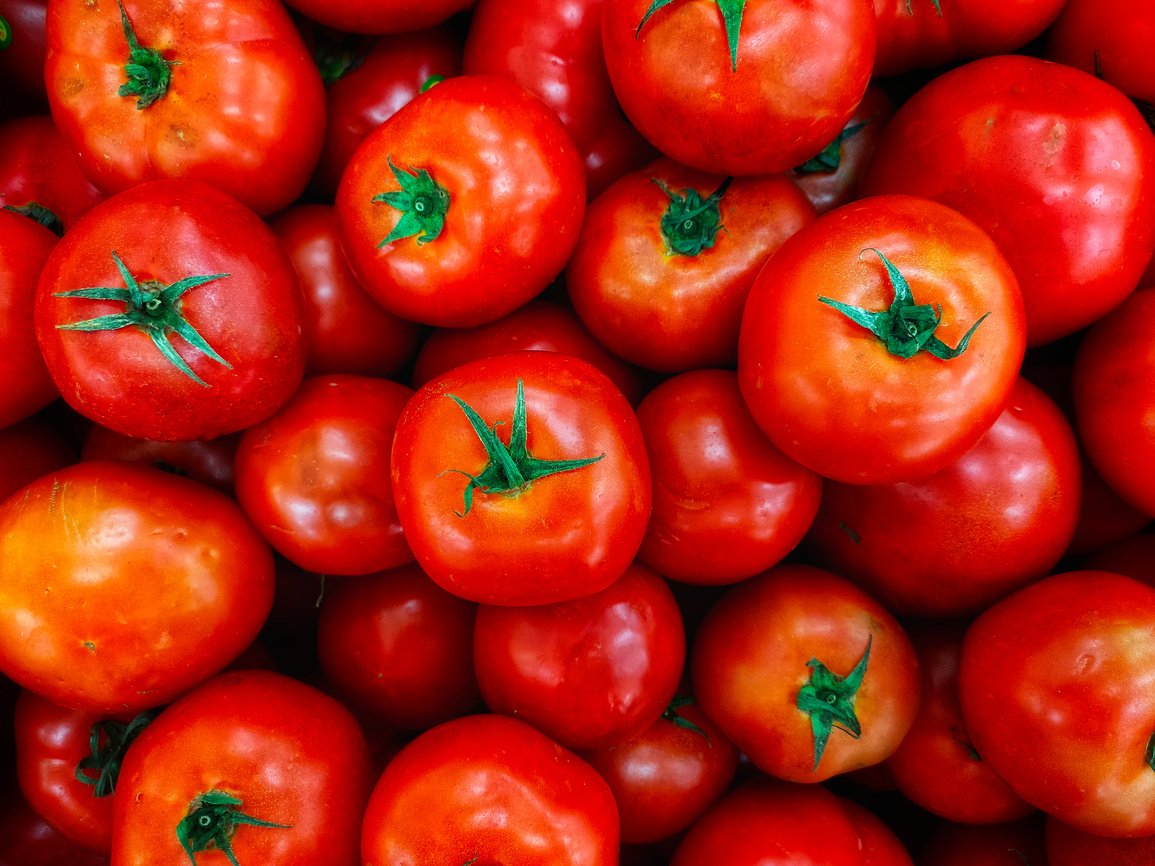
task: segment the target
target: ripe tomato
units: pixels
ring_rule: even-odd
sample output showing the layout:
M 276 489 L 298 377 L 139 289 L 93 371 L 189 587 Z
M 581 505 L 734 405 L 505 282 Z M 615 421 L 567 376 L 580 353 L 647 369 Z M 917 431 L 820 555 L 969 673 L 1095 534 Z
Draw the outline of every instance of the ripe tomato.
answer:
M 602 373 L 588 363 L 566 355 L 528 351 L 495 356 L 465 364 L 425 384 L 405 407 L 397 426 L 392 455 L 393 492 L 406 538 L 423 569 L 447 590 L 473 601 L 512 605 L 545 604 L 587 596 L 611 584 L 632 561 L 643 536 L 651 504 L 650 470 L 638 422 L 625 398 Z
M 0 501 L 41 477 L 76 462 L 76 456 L 68 442 L 54 427 L 38 416 L 34 416 L 0 430 Z
M 45 75 L 54 119 L 74 151 L 87 178 L 109 195 L 147 181 L 174 178 L 196 179 L 216 185 L 264 217 L 285 207 L 301 194 L 317 161 L 323 139 L 325 102 L 319 73 L 283 6 L 273 0 L 234 0 L 225 8 L 204 0 L 173 5 L 165 0 L 128 0 L 123 5 L 74 3 L 69 0 L 53 0 L 48 7 Z
M 27 94 L 43 101 L 46 95 L 43 71 L 47 48 L 45 28 L 47 0 L 0 0 L 0 41 L 4 46 L 0 51 L 0 78 Z
M 1047 35 L 1045 54 L 1047 58 L 1099 76 L 1132 98 L 1155 104 L 1155 72 L 1150 61 L 1150 47 L 1155 41 L 1155 7 L 1145 0 L 1067 0 Z
M 860 201 L 828 213 L 786 241 L 756 279 L 743 314 L 737 370 L 742 393 L 757 423 L 786 455 L 828 478 L 850 484 L 881 484 L 918 479 L 947 466 L 970 449 L 995 422 L 1014 386 L 1024 351 L 1023 308 L 1014 273 L 989 237 L 971 221 L 938 203 L 907 196 L 882 196 Z
M 228 434 L 214 439 L 167 442 L 133 438 L 94 424 L 85 438 L 81 454 L 81 460 L 126 460 L 138 462 L 196 481 L 235 497 L 234 470 L 235 455 L 240 441 L 240 433 Z
M 468 9 L 474 0 L 363 0 L 293 0 L 288 5 L 315 21 L 338 30 L 354 33 L 378 34 L 409 33 L 439 24 L 458 12 Z
M 15 786 L 9 785 L 9 790 L 0 803 L 0 838 L 3 842 L 0 846 L 0 866 L 92 866 L 110 866 L 109 857 L 88 852 L 55 831 L 28 804 Z
M 43 477 L 0 506 L 0 669 L 20 684 L 65 707 L 104 712 L 134 712 L 169 701 L 225 666 L 254 640 L 272 605 L 273 567 L 271 554 L 233 500 L 200 484 L 133 463 L 87 461 Z
M 1155 862 L 1155 836 L 1129 839 L 1109 839 L 1079 830 L 1050 816 L 1046 822 L 1044 838 L 1045 838 L 1048 866 L 1081 866 L 1088 863 L 1108 863 L 1114 866 L 1149 866 Z
M 866 808 L 844 797 L 839 797 L 840 802 L 860 837 L 862 854 L 862 866 L 914 866 L 910 855 L 903 844 L 889 827 L 879 818 Z

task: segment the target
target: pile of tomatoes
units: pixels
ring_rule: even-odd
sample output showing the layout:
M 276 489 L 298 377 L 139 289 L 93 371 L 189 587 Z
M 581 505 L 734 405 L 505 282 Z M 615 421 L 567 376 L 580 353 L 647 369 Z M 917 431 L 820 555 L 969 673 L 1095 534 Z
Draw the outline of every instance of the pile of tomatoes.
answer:
M 1155 311 L 1155 5 L 1134 0 L 285 0 L 0 0 L 0 768 L 0 865 L 231 866 L 814 866 L 1155 864 Z

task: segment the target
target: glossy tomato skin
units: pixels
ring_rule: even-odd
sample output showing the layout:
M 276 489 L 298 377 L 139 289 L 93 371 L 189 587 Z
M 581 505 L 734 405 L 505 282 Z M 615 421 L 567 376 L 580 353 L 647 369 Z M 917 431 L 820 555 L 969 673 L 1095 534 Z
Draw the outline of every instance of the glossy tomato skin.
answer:
M 526 721 L 567 749 L 603 749 L 629 740 L 655 723 L 674 697 L 685 661 L 685 640 L 681 616 L 672 593 L 658 573 L 634 563 L 606 589 L 575 600 L 548 605 L 515 607 L 482 605 L 478 610 L 474 632 L 473 659 L 482 696 L 492 711 Z
M 0 430 L 0 502 L 22 488 L 43 476 L 76 462 L 76 456 L 71 447 L 61 434 L 41 418 L 34 416 Z
M 277 551 L 308 571 L 336 575 L 363 574 L 399 566 L 414 558 L 405 539 L 390 486 L 383 482 L 389 475 L 391 445 L 397 419 L 413 391 L 397 382 L 364 376 L 338 375 L 306 379 L 291 400 L 271 418 L 248 429 L 242 437 L 236 456 L 237 497 L 255 527 Z
M 368 136 L 350 162 L 337 193 L 336 210 L 341 239 L 352 268 L 368 292 L 387 309 L 404 318 L 434 326 L 471 327 L 502 317 L 539 293 L 561 272 L 576 242 L 585 208 L 585 180 L 580 155 L 557 115 L 528 91 L 500 77 L 475 75 L 448 79 L 410 102 Z M 402 218 L 402 211 L 373 197 L 400 189 L 388 161 L 414 176 L 422 170 L 448 194 L 448 207 L 439 236 L 415 235 L 381 244 Z
M 985 761 L 1020 797 L 1081 830 L 1112 837 L 1131 837 L 1155 834 L 1155 775 L 1150 767 L 1151 739 L 1155 730 L 1155 694 L 1147 686 L 1155 675 L 1155 589 L 1123 576 L 1106 572 L 1082 571 L 1051 576 L 1018 592 L 988 609 L 971 625 L 964 640 L 959 669 L 959 693 L 969 735 Z
M 354 276 L 339 241 L 333 207 L 309 203 L 288 209 L 270 221 L 270 226 L 283 243 L 297 273 L 304 296 L 308 335 L 305 376 L 345 373 L 384 377 L 394 376 L 415 353 L 419 338 L 419 329 L 416 324 L 393 315 L 375 303 Z
M 99 205 L 58 245 L 40 277 L 34 315 L 38 342 L 54 379 L 72 408 L 104 426 L 132 437 L 159 440 L 210 438 L 244 429 L 267 417 L 291 396 L 304 376 L 305 348 L 303 300 L 293 267 L 272 231 L 251 211 L 221 191 L 199 181 L 159 181 L 136 187 Z M 180 300 L 183 317 L 232 368 L 224 366 L 175 334 L 165 337 L 203 384 L 197 382 L 164 357 L 145 331 L 132 326 L 112 330 L 63 330 L 59 326 L 125 312 L 125 301 L 54 297 L 57 293 L 95 286 L 125 288 L 125 281 L 111 255 L 114 251 L 138 282 L 158 281 L 168 286 L 190 276 L 223 275 L 187 291 Z
M 102 191 L 112 195 L 147 181 L 177 177 L 213 183 L 265 217 L 287 206 L 301 194 L 321 152 L 325 115 L 324 90 L 316 67 L 282 5 L 269 0 L 245 0 L 222 9 L 206 1 L 174 7 L 163 0 L 130 0 L 123 6 L 141 45 L 160 51 L 173 66 L 167 94 L 141 109 L 135 96 L 117 95 L 126 80 L 127 41 L 117 5 L 87 5 L 58 0 L 49 3 L 47 28 L 48 52 L 45 73 L 53 116 L 61 132 L 77 154 L 83 173 Z
M 0 505 L 0 565 L 3 574 L 0 666 L 16 682 L 65 707 L 104 712 L 135 712 L 172 700 L 225 666 L 254 640 L 272 604 L 273 568 L 271 553 L 230 498 L 199 484 L 140 465 L 121 462 L 87 462 L 47 475 Z
M 394 495 L 406 538 L 424 571 L 450 592 L 481 603 L 517 605 L 545 604 L 577 598 L 605 588 L 625 571 L 641 543 L 652 497 L 649 464 L 636 418 L 624 397 L 600 371 L 582 360 L 551 352 L 516 352 L 470 362 L 429 382 L 409 401 L 397 425 L 391 463 Z M 577 460 L 606 456 L 583 467 L 542 477 L 514 496 L 474 492 L 471 510 L 465 515 L 464 493 L 469 483 L 462 471 L 477 477 L 488 463 L 485 449 L 466 416 L 450 395 L 465 401 L 507 445 L 519 379 L 524 382 L 528 450 L 536 459 Z
M 896 112 L 861 180 L 860 196 L 896 193 L 929 197 L 958 210 L 991 236 L 1018 276 L 1026 312 L 1028 345 L 1039 345 L 1074 332 L 1100 318 L 1134 290 L 1155 246 L 1155 139 L 1135 106 L 1115 88 L 1075 69 L 1026 56 L 1003 56 L 977 60 L 934 79 Z
M 874 19 L 869 3 L 856 0 L 753 0 L 744 4 L 735 65 L 732 59 L 719 6 L 706 0 L 662 7 L 639 29 L 651 3 L 647 0 L 607 0 L 603 16 L 603 40 L 610 77 L 623 110 L 639 131 L 667 156 L 694 168 L 721 175 L 756 175 L 784 171 L 815 155 L 837 135 L 866 91 L 874 56 Z
M 352 715 L 335 700 L 298 681 L 270 671 L 228 672 L 213 678 L 162 712 L 133 744 L 122 767 L 114 821 L 113 860 L 120 866 L 183 862 L 187 858 L 174 830 L 189 813 L 192 800 L 209 791 L 220 791 L 242 801 L 244 814 L 292 827 L 282 829 L 238 825 L 230 844 L 241 864 L 272 863 L 297 866 L 322 862 L 336 866 L 356 866 L 360 819 L 372 785 L 371 764 L 363 733 Z M 197 853 L 197 863 L 228 862 L 222 852 Z
M 831 479 L 850 484 L 882 484 L 923 478 L 960 458 L 997 419 L 1015 383 L 1024 352 L 1024 313 L 1015 274 L 989 237 L 972 222 L 944 205 L 908 196 L 878 196 L 836 209 L 786 241 L 759 275 L 746 302 L 739 342 L 738 378 L 744 397 L 757 423 L 786 455 Z M 873 311 L 887 310 L 896 296 L 884 266 L 873 249 L 880 251 L 907 278 L 915 303 L 941 305 L 942 317 L 934 336 L 953 349 L 980 317 L 990 314 L 975 331 L 965 353 L 943 361 L 924 350 L 904 359 L 890 353 L 884 342 L 837 310 L 817 300 L 821 296 Z
M 231 496 L 235 496 L 235 458 L 240 439 L 240 433 L 229 434 L 209 440 L 196 440 L 173 442 L 161 442 L 130 437 L 94 424 L 85 438 L 81 453 L 81 460 L 125 460 L 137 462 L 196 481 Z
M 1155 104 L 1155 73 L 1150 62 L 1149 47 L 1155 40 L 1155 8 L 1141 0 L 1122 0 L 1118 2 L 1103 2 L 1099 0 L 1067 0 L 1046 36 L 1045 56 L 1049 59 L 1095 75 L 1097 63 L 1103 79 L 1130 97 Z
M 477 605 L 452 595 L 433 582 L 414 562 L 387 571 L 333 582 L 326 587 L 318 629 L 318 652 L 322 670 L 340 697 L 377 719 L 401 730 L 424 730 L 475 710 L 481 701 L 473 666 L 473 631 Z
M 465 74 L 488 74 L 506 76 L 540 97 L 559 116 L 577 145 L 585 165 L 588 197 L 594 198 L 621 176 L 651 160 L 655 155 L 652 146 L 623 118 L 610 82 L 602 42 L 602 14 L 605 0 L 586 0 L 564 4 L 541 0 L 532 3 L 521 0 L 481 0 L 473 10 L 463 61 Z
M 364 818 L 361 861 L 367 866 L 437 862 L 466 864 L 474 856 L 478 863 L 516 863 L 525 866 L 614 866 L 618 859 L 619 819 L 611 792 L 596 771 L 573 754 L 523 722 L 498 715 L 478 715 L 450 721 L 422 734 L 392 759 L 374 789 Z
M 782 174 L 732 180 L 718 204 L 722 224 L 709 245 L 695 255 L 673 255 L 660 223 L 672 200 L 657 182 L 678 196 L 693 188 L 704 201 L 722 185 L 726 178 L 690 169 L 663 158 L 619 180 L 589 206 L 577 246 L 566 268 L 566 286 L 575 310 L 599 342 L 624 359 L 660 372 L 679 372 L 706 367 L 731 365 L 736 361 L 739 329 L 747 293 L 763 265 L 788 237 L 813 222 L 815 214 L 806 197 Z
M 1079 866 L 1086 863 L 1097 862 L 1109 863 L 1113 866 L 1148 866 L 1155 861 L 1155 836 L 1126 839 L 1111 839 L 1078 830 L 1050 816 L 1046 821 L 1044 835 L 1049 866 Z
M 806 565 L 781 565 L 735 586 L 710 609 L 697 634 L 692 651 L 693 691 L 705 711 L 762 772 L 795 782 L 819 782 L 843 772 L 878 763 L 894 752 L 917 715 L 921 691 L 919 663 L 908 636 L 891 614 L 859 588 L 835 574 Z M 847 678 L 866 654 L 869 645 L 868 663 L 853 705 L 862 733 L 857 739 L 833 729 L 817 767 L 811 714 L 798 708 L 799 691 L 811 681 L 813 667 L 807 663 L 815 658 L 837 676 Z
M 1020 376 L 1002 413 L 978 443 L 951 465 L 927 477 L 909 482 L 875 486 L 827 483 L 807 544 L 827 567 L 856 581 L 895 613 L 934 618 L 977 614 L 1007 594 L 1049 573 L 1066 551 L 1075 531 L 1080 505 L 1080 459 L 1073 431 L 1057 405 L 1040 390 Z
M 707 585 L 729 584 L 751 577 L 778 563 L 802 539 L 818 511 L 823 489 L 822 477 L 785 456 L 767 438 L 754 421 L 742 398 L 736 375 L 730 370 L 698 370 L 679 375 L 657 386 L 642 400 L 637 413 L 649 455 L 654 485 L 654 504 L 638 558 L 671 580 Z

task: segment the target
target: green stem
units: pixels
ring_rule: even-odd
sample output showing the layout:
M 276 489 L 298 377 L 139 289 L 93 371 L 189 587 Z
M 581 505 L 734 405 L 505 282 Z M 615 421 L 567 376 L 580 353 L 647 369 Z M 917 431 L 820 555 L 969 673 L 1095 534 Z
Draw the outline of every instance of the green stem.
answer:
M 90 730 L 90 754 L 78 763 L 75 774 L 78 781 L 94 787 L 93 795 L 99 798 L 114 794 L 122 763 L 128 748 L 160 711 L 155 709 L 139 714 L 126 725 L 113 720 L 105 720 L 95 723 Z M 97 771 L 97 777 L 90 776 L 88 771 Z
M 180 63 L 165 60 L 158 50 L 141 46 L 121 0 L 117 0 L 120 11 L 123 29 L 129 48 L 129 58 L 124 67 L 127 82 L 119 87 L 118 96 L 138 96 L 136 108 L 142 110 L 165 96 L 171 80 L 171 67 Z
M 177 837 L 193 865 L 196 866 L 195 854 L 213 847 L 223 852 L 233 866 L 240 866 L 231 845 L 231 841 L 240 825 L 248 825 L 265 828 L 290 829 L 293 825 L 275 823 L 255 818 L 243 813 L 243 801 L 218 790 L 211 790 L 198 796 L 190 803 L 188 815 L 177 824 L 176 831 Z

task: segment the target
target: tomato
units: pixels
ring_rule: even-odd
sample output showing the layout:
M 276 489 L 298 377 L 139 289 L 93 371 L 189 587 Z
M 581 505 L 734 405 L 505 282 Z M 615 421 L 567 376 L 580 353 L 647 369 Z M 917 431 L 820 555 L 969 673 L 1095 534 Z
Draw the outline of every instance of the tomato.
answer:
M 506 76 L 541 98 L 557 113 L 576 143 L 585 165 L 588 197 L 594 198 L 625 173 L 641 167 L 656 156 L 651 146 L 623 117 L 610 83 L 602 41 L 602 13 L 605 0 L 583 0 L 561 4 L 545 0 L 532 3 L 521 0 L 481 0 L 473 11 L 463 61 L 465 73 Z
M 483 605 L 478 609 L 473 639 L 473 658 L 481 693 L 490 710 L 526 721 L 564 747 L 576 750 L 605 748 L 632 739 L 656 722 L 674 697 L 685 661 L 685 637 L 677 602 L 659 575 L 635 563 L 607 588 L 575 600 L 546 605 L 514 607 Z
M 558 117 L 536 97 L 512 82 L 489 76 L 463 76 L 440 83 L 406 105 L 368 136 L 350 162 L 337 193 L 336 210 L 341 240 L 354 271 L 368 292 L 387 309 L 403 318 L 436 326 L 471 327 L 502 317 L 539 293 L 561 272 L 576 242 L 584 212 L 585 184 L 580 155 Z
M 970 741 L 959 704 L 958 687 L 958 664 L 965 627 L 960 623 L 925 625 L 910 632 L 922 671 L 922 699 L 918 715 L 899 748 L 884 762 L 899 790 L 921 808 L 952 821 L 971 824 L 999 823 L 1017 819 L 1033 812 L 1035 808 L 1020 798 L 995 774 Z
M 110 858 L 88 852 L 55 831 L 27 803 L 17 790 L 5 796 L 0 804 L 0 838 L 3 842 L 0 846 L 0 866 L 92 866 L 109 866 Z M 15 787 L 9 786 L 10 792 Z
M 840 797 L 840 803 L 850 819 L 860 838 L 862 849 L 862 866 L 914 866 L 910 856 L 903 844 L 894 833 L 885 823 L 866 808 L 848 799 Z
M 703 0 L 674 4 L 644 0 L 606 0 L 603 16 L 603 41 L 611 82 L 627 117 L 662 153 L 698 170 L 724 175 L 760 175 L 790 169 L 821 151 L 841 130 L 866 91 L 874 57 L 874 21 L 870 4 L 856 0 L 748 0 L 736 4 Z
M 727 370 L 700 370 L 682 374 L 659 385 L 644 398 L 637 411 L 654 478 L 654 507 L 638 555 L 640 560 L 672 580 L 709 585 L 735 583 L 774 566 L 801 541 L 818 510 L 823 488 L 822 477 L 786 457 L 765 437 L 743 402 L 735 373 Z
M 419 736 L 390 762 L 373 791 L 363 825 L 362 862 L 367 866 L 407 863 L 515 863 L 521 866 L 616 866 L 618 858 L 619 820 L 613 798 L 605 782 L 590 766 L 523 722 L 498 715 L 478 715 L 447 722 Z
M 229 434 L 210 440 L 197 440 L 174 442 L 161 442 L 130 437 L 94 424 L 85 439 L 81 453 L 81 460 L 127 460 L 143 463 L 158 469 L 188 478 L 232 496 L 234 495 L 234 461 L 240 438 L 240 433 Z
M 267 670 L 221 673 L 164 710 L 135 741 L 122 766 L 114 819 L 113 860 L 120 866 L 184 862 L 186 857 L 203 866 L 223 864 L 228 850 L 239 864 L 297 866 L 322 862 L 336 866 L 356 866 L 360 819 L 372 784 L 370 759 L 363 735 L 353 716 L 333 698 L 288 677 Z
M 577 246 L 566 268 L 566 285 L 574 308 L 595 337 L 615 354 L 649 369 L 671 372 L 734 364 L 743 306 L 753 281 L 767 260 L 789 236 L 813 222 L 814 210 L 797 186 L 781 175 L 731 180 L 688 169 L 665 157 L 623 178 L 590 204 Z
M 14 119 L 0 126 L 0 199 L 4 210 L 13 209 L 33 218 L 61 236 L 85 213 L 106 197 L 82 174 L 76 158 L 49 116 L 34 116 Z
M 968 451 L 994 423 L 1013 388 L 1024 353 L 1023 310 L 1015 275 L 988 235 L 963 216 L 931 201 L 902 195 L 866 199 L 830 212 L 787 240 L 757 277 L 743 315 L 738 364 L 739 385 L 756 422 L 787 456 L 833 480 L 851 484 L 884 484 L 918 479 L 947 466 Z M 880 337 L 850 316 L 856 315 L 887 336 Z
M 1039 345 L 1076 331 L 1100 318 L 1133 291 L 1155 247 L 1155 138 L 1134 106 L 1117 89 L 1077 70 L 1024 55 L 981 59 L 938 77 L 907 101 L 890 122 L 860 183 L 860 194 L 902 193 L 933 198 L 974 220 L 998 245 L 1018 277 L 1026 311 L 1028 345 Z
M 0 429 L 27 417 L 53 401 L 58 394 L 36 344 L 33 317 L 37 281 L 58 240 L 47 228 L 18 214 L 0 210 L 0 379 L 5 383 L 0 395 Z
M 318 159 L 323 138 L 325 102 L 319 73 L 282 5 L 271 0 L 236 0 L 223 9 L 205 0 L 174 6 L 164 0 L 130 0 L 122 6 L 50 1 L 47 22 L 48 56 L 44 71 L 54 120 L 77 155 L 84 174 L 99 188 L 110 195 L 150 180 L 181 178 L 211 182 L 263 216 L 282 209 L 300 196 Z
M 1155 768 L 1151 751 L 1155 736 L 1155 692 L 1147 685 L 1155 679 L 1155 590 L 1129 578 L 1105 572 L 1083 571 L 1050 576 L 989 607 L 967 630 L 959 667 L 959 695 L 969 734 L 983 759 L 1021 798 L 1079 829 L 1113 838 L 1155 834 Z
M 1104 546 L 1085 559 L 1084 567 L 1091 570 L 1107 571 L 1124 575 L 1151 586 L 1155 587 L 1155 534 L 1143 533 L 1129 536 Z
M 1114 2 L 1099 0 L 1067 0 L 1046 36 L 1045 55 L 1048 59 L 1074 67 L 1090 74 L 1097 74 L 1130 97 L 1155 104 L 1155 73 L 1150 62 L 1149 47 L 1155 40 L 1155 7 L 1144 0 L 1121 0 Z
M 1067 550 L 1079 517 L 1080 463 L 1074 433 L 1058 406 L 1040 390 L 1020 376 L 1002 413 L 978 443 L 951 465 L 920 480 L 877 486 L 828 483 L 807 540 L 824 565 L 862 585 L 893 612 L 924 617 L 944 617 L 976 614 L 1009 593 L 1049 573 Z
M 389 474 L 391 445 L 396 422 L 413 390 L 392 381 L 351 375 L 309 378 L 280 412 L 245 431 L 236 455 L 237 496 L 248 517 L 276 550 L 308 571 L 338 575 L 363 574 L 399 566 L 414 558 L 402 531 L 392 491 L 383 481 Z
M 1045 837 L 1048 866 L 1075 866 L 1095 862 L 1109 863 L 1113 866 L 1148 866 L 1155 861 L 1155 836 L 1130 839 L 1111 839 L 1083 832 L 1052 817 L 1046 820 Z
M 0 668 L 15 681 L 62 706 L 101 712 L 134 712 L 169 701 L 225 666 L 254 640 L 271 606 L 274 568 L 267 545 L 255 534 L 237 505 L 226 496 L 194 482 L 131 463 L 87 461 L 43 477 L 0 506 Z
M 1035 816 L 1017 821 L 991 825 L 943 824 L 938 827 L 920 853 L 919 866 L 1030 866 L 1047 866 L 1047 858 L 1043 838 L 1041 816 Z
M 393 491 L 405 536 L 422 568 L 438 583 L 455 594 L 478 602 L 513 605 L 546 604 L 585 596 L 609 586 L 631 563 L 643 536 L 651 504 L 650 470 L 638 422 L 626 400 L 603 374 L 588 363 L 567 355 L 533 351 L 504 354 L 464 364 L 424 385 L 406 406 L 397 425 L 391 458 Z M 510 457 L 514 472 L 501 468 Z
M 71 447 L 61 434 L 41 418 L 34 416 L 0 430 L 0 502 L 6 498 L 41 477 L 76 462 L 76 456 Z
M 819 782 L 843 772 L 883 761 L 897 748 L 918 712 L 921 685 L 918 661 L 909 639 L 892 615 L 855 585 L 834 574 L 806 565 L 781 565 L 735 586 L 711 608 L 697 634 L 692 651 L 692 686 L 703 709 L 760 770 L 791 782 Z
M 0 43 L 3 47 L 0 51 L 0 79 L 13 84 L 15 88 L 42 101 L 47 97 L 43 73 L 47 48 L 45 27 L 47 0 L 0 0 Z
M 131 437 L 159 440 L 209 438 L 244 429 L 267 417 L 291 396 L 301 381 L 305 360 L 303 303 L 293 268 L 274 234 L 248 209 L 215 188 L 196 181 L 156 181 L 117 195 L 91 211 L 56 247 L 40 278 L 35 310 L 36 335 L 52 376 L 71 407 L 98 423 Z
M 474 0 L 364 0 L 294 0 L 289 5 L 312 20 L 341 31 L 371 34 L 409 34 L 441 23 L 456 13 L 469 9 Z
M 421 731 L 472 711 L 481 703 L 473 665 L 473 631 L 477 605 L 450 594 L 429 579 L 416 564 L 412 563 L 384 572 L 334 581 L 325 589 L 317 640 L 320 664 L 330 684 L 350 704 L 396 728 Z

